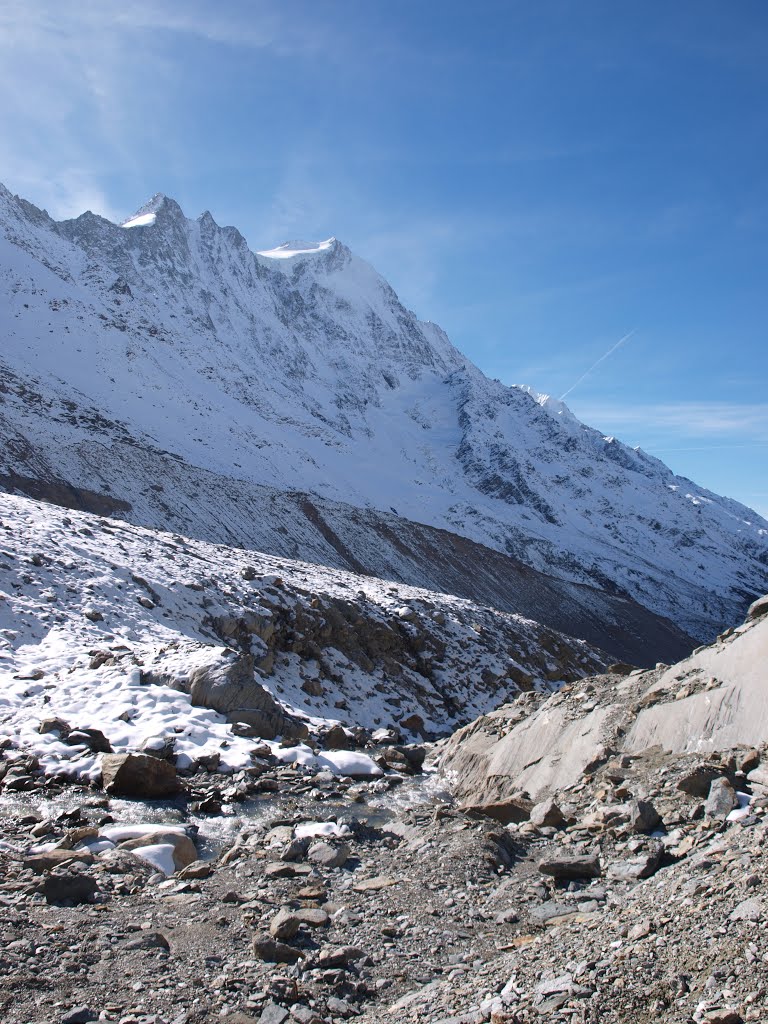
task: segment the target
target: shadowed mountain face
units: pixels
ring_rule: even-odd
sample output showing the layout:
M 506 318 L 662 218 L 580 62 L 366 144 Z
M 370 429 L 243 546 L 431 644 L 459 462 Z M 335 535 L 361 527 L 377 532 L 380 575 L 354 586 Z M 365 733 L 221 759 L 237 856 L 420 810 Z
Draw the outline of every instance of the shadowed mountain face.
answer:
M 580 424 L 562 404 L 489 380 L 457 351 L 438 327 L 417 320 L 376 272 L 336 240 L 253 254 L 235 228 L 220 228 L 208 213 L 189 221 L 174 201 L 159 195 L 122 227 L 88 213 L 61 224 L 0 187 L 0 441 L 0 482 L 6 489 L 145 525 L 444 590 L 537 618 L 639 664 L 672 659 L 740 617 L 752 596 L 768 589 L 768 523 L 741 505 L 698 488 L 654 459 Z

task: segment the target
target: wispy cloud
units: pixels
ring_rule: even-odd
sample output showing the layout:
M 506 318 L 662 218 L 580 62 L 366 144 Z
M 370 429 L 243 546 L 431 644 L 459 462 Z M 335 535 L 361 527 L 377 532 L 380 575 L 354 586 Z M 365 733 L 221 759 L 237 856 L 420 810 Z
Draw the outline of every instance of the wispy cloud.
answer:
M 654 431 L 674 432 L 678 437 L 712 437 L 735 435 L 749 436 L 751 443 L 768 442 L 768 403 L 740 403 L 716 401 L 687 401 L 663 403 L 623 404 L 587 401 L 579 404 L 577 413 L 582 420 L 598 425 L 611 424 L 613 429 L 642 429 L 649 432 Z
M 282 7 L 259 3 L 231 6 L 167 0 L 49 0 L 5 0 L 0 6 L 0 136 L 6 141 L 0 165 L 0 180 L 47 208 L 54 216 L 65 217 L 88 208 L 113 218 L 116 214 L 103 190 L 108 171 L 139 172 L 138 154 L 149 145 L 157 150 L 156 164 L 173 163 L 173 139 L 154 122 L 163 122 L 182 71 L 183 41 L 191 37 L 215 45 L 268 51 L 281 57 L 322 52 L 327 60 L 334 54 L 334 41 L 321 19 L 291 18 Z

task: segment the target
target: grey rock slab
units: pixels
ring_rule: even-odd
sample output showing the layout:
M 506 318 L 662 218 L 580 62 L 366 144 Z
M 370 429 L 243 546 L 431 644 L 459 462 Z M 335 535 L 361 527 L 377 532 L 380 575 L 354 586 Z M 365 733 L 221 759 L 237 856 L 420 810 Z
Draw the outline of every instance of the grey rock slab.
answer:
M 290 1014 L 288 1010 L 273 1001 L 269 1001 L 264 1007 L 258 1020 L 260 1024 L 283 1024 L 289 1018 Z
M 559 880 L 575 880 L 598 877 L 602 874 L 599 858 L 596 854 L 558 854 L 554 856 L 545 857 L 539 862 L 538 869 L 541 873 L 555 878 Z

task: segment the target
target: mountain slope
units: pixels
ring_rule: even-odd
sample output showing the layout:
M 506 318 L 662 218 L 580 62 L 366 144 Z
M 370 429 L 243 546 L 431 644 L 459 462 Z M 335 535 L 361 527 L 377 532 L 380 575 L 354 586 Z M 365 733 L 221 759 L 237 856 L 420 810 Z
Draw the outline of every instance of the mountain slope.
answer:
M 68 484 L 136 522 L 326 561 L 380 572 L 381 531 L 358 528 L 364 517 L 392 528 L 385 516 L 444 530 L 574 584 L 591 584 L 677 622 L 687 634 L 706 639 L 741 615 L 750 598 L 768 588 L 768 524 L 749 510 L 672 474 L 661 462 L 584 426 L 559 405 L 488 379 L 456 350 L 437 326 L 416 320 L 377 273 L 335 239 L 316 246 L 296 242 L 261 255 L 251 253 L 237 229 L 217 226 L 209 213 L 189 221 L 174 201 L 157 195 L 122 227 L 88 213 L 62 224 L 4 190 L 0 191 L 0 278 L 5 392 L 0 410 L 0 432 L 7 448 L 0 469 L 6 487 L 34 493 L 34 482 L 56 488 Z M 309 492 L 314 509 L 335 510 L 334 543 L 304 506 L 297 520 L 284 495 Z M 387 573 L 419 583 L 405 557 Z M 243 502 L 218 500 L 235 492 L 244 496 Z M 173 463 L 172 488 L 163 469 Z

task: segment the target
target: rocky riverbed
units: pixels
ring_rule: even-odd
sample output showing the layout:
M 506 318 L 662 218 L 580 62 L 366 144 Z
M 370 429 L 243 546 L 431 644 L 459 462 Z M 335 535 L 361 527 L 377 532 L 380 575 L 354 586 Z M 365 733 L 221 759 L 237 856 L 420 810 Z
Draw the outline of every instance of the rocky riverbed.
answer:
M 522 795 L 481 808 L 456 807 L 434 773 L 408 776 L 388 766 L 382 777 L 342 778 L 314 765 L 284 764 L 269 755 L 254 771 L 225 776 L 201 770 L 183 781 L 183 794 L 165 802 L 125 800 L 93 786 L 66 785 L 35 774 L 34 765 L 7 762 L 2 800 L 0 1014 L 7 1024 L 70 1024 L 98 1020 L 135 1024 L 285 1024 L 341 1021 L 524 1024 L 535 1021 L 736 1024 L 768 1017 L 768 801 L 757 780 L 768 759 L 764 750 L 732 750 L 706 756 L 621 755 L 590 766 L 576 786 L 535 806 Z M 31 791 L 12 787 L 24 767 L 35 784 Z

